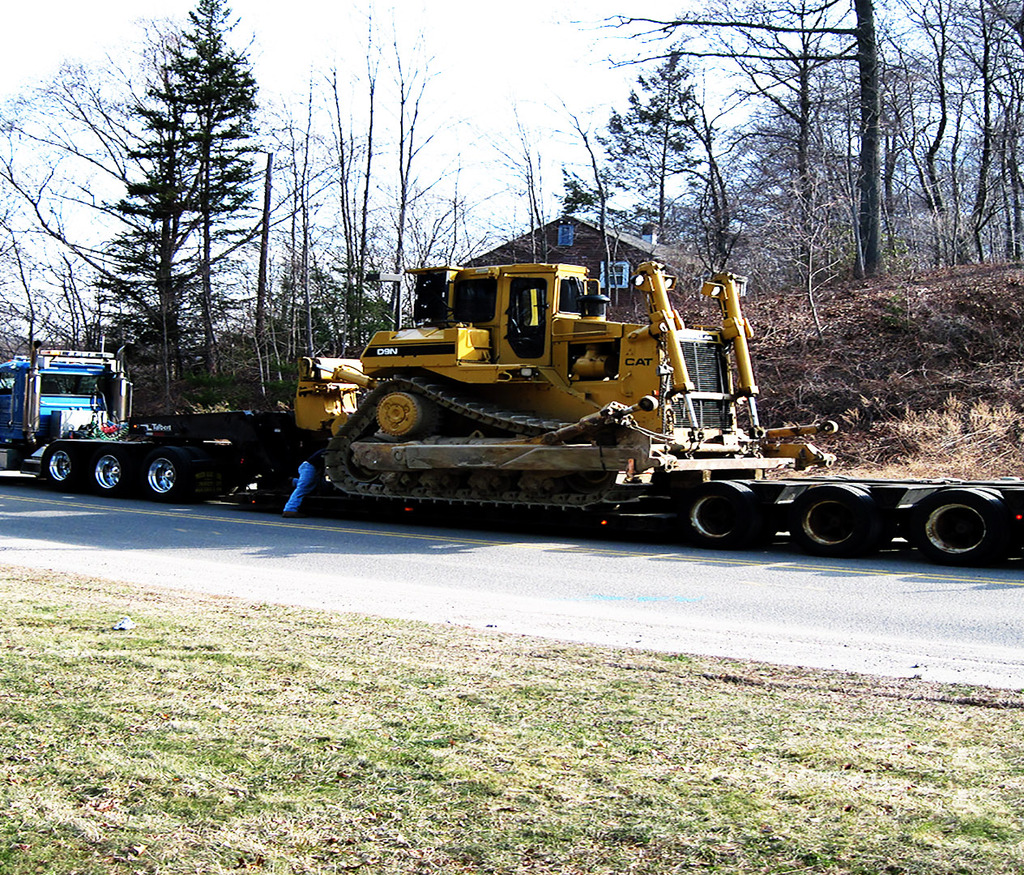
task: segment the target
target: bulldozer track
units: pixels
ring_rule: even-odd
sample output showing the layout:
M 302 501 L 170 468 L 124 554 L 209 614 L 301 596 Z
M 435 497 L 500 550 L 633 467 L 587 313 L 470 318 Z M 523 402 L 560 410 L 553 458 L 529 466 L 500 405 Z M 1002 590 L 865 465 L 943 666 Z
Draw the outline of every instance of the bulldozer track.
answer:
M 638 497 L 636 488 L 619 486 L 610 478 L 608 483 L 595 485 L 592 491 L 567 489 L 564 484 L 572 481 L 572 475 L 550 475 L 546 484 L 543 478 L 533 480 L 537 485 L 550 487 L 557 491 L 542 493 L 510 483 L 507 488 L 494 487 L 485 493 L 468 482 L 474 476 L 473 472 L 448 470 L 393 476 L 361 471 L 352 458 L 352 443 L 371 438 L 376 429 L 376 410 L 381 399 L 390 392 L 403 391 L 415 393 L 435 403 L 445 411 L 462 417 L 484 428 L 497 430 L 515 437 L 535 437 L 568 425 L 566 421 L 544 419 L 476 400 L 460 394 L 453 386 L 415 376 L 395 376 L 371 391 L 328 445 L 326 459 L 328 477 L 337 489 L 348 495 L 369 498 L 426 501 L 451 505 L 513 506 L 523 508 L 587 507 L 632 500 Z M 525 477 L 519 477 L 518 484 L 531 482 Z

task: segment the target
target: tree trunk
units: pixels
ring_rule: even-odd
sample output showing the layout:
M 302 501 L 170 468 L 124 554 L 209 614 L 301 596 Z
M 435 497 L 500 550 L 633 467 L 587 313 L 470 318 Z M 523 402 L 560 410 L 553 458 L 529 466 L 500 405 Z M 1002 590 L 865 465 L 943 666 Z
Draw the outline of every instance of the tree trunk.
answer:
M 270 223 L 273 153 L 268 153 L 265 175 L 263 212 L 261 228 L 260 256 L 257 283 L 255 322 L 255 346 L 260 369 L 261 386 L 265 395 L 265 377 L 269 376 L 264 367 L 264 339 L 266 327 L 267 276 L 269 249 L 269 227 Z
M 215 375 L 219 373 L 218 355 L 213 315 L 212 270 L 212 246 L 213 218 L 210 203 L 211 180 L 209 170 L 210 166 L 208 157 L 205 166 L 202 200 L 202 249 L 200 259 L 201 301 L 206 365 L 208 374 Z
M 882 267 L 881 241 L 881 134 L 880 130 L 881 104 L 879 67 L 874 19 L 873 0 L 853 0 L 857 21 L 856 37 L 860 87 L 861 139 L 859 169 L 859 223 L 863 272 L 866 277 L 876 275 Z

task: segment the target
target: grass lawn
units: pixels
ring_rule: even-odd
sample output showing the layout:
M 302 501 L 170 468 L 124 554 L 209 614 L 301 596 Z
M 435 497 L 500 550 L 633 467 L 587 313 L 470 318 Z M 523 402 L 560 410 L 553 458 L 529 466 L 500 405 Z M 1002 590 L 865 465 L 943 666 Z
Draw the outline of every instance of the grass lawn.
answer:
M 6 875 L 121 873 L 654 873 L 1019 873 L 1024 871 L 1024 694 L 876 678 L 668 654 L 560 644 L 542 640 L 206 597 L 78 577 L 0 567 L 0 871 Z M 129 632 L 110 629 L 126 613 L 138 624 Z

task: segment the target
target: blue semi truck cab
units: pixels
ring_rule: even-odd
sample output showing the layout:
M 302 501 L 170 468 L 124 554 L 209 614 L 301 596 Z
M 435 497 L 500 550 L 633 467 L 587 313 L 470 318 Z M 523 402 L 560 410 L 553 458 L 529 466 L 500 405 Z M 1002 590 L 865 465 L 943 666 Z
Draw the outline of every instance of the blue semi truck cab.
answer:
M 126 377 L 122 357 L 113 353 L 44 349 L 36 347 L 30 356 L 18 356 L 0 365 L 0 470 L 18 470 L 39 474 L 41 457 L 47 446 L 57 440 L 117 430 L 127 421 L 131 411 L 131 384 Z
M 290 479 L 303 459 L 324 442 L 322 436 L 300 431 L 290 413 L 238 411 L 157 415 L 140 418 L 131 416 L 132 390 L 121 354 L 45 349 L 35 347 L 32 354 L 0 363 L 0 468 L 34 475 L 63 492 L 88 492 L 113 497 L 139 495 L 156 501 L 185 501 L 222 496 L 255 483 L 290 486 Z

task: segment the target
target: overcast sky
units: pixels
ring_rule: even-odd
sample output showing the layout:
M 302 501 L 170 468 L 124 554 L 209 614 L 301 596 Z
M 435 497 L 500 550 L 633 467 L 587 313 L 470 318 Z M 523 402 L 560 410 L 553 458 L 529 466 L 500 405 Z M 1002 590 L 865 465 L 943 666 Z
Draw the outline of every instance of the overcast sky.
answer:
M 229 5 L 240 21 L 237 33 L 255 37 L 250 53 L 263 92 L 301 91 L 311 69 L 323 70 L 360 54 L 365 41 L 362 20 L 371 8 L 379 22 L 394 20 L 409 35 L 423 31 L 439 68 L 447 70 L 448 87 L 461 91 L 460 103 L 489 94 L 500 100 L 557 96 L 582 111 L 584 104 L 596 104 L 624 78 L 603 63 L 606 56 L 623 53 L 622 40 L 600 25 L 602 19 L 622 12 L 653 17 L 671 15 L 681 3 L 676 0 L 647 0 L 639 6 L 634 0 L 524 0 L 492 5 L 476 0 L 366 0 L 347 2 L 337 0 L 233 0 Z M 50 76 L 64 59 L 95 60 L 138 38 L 138 18 L 185 17 L 195 0 L 21 0 L 6 4 L 0 42 L 0 94 L 6 96 L 34 80 Z

